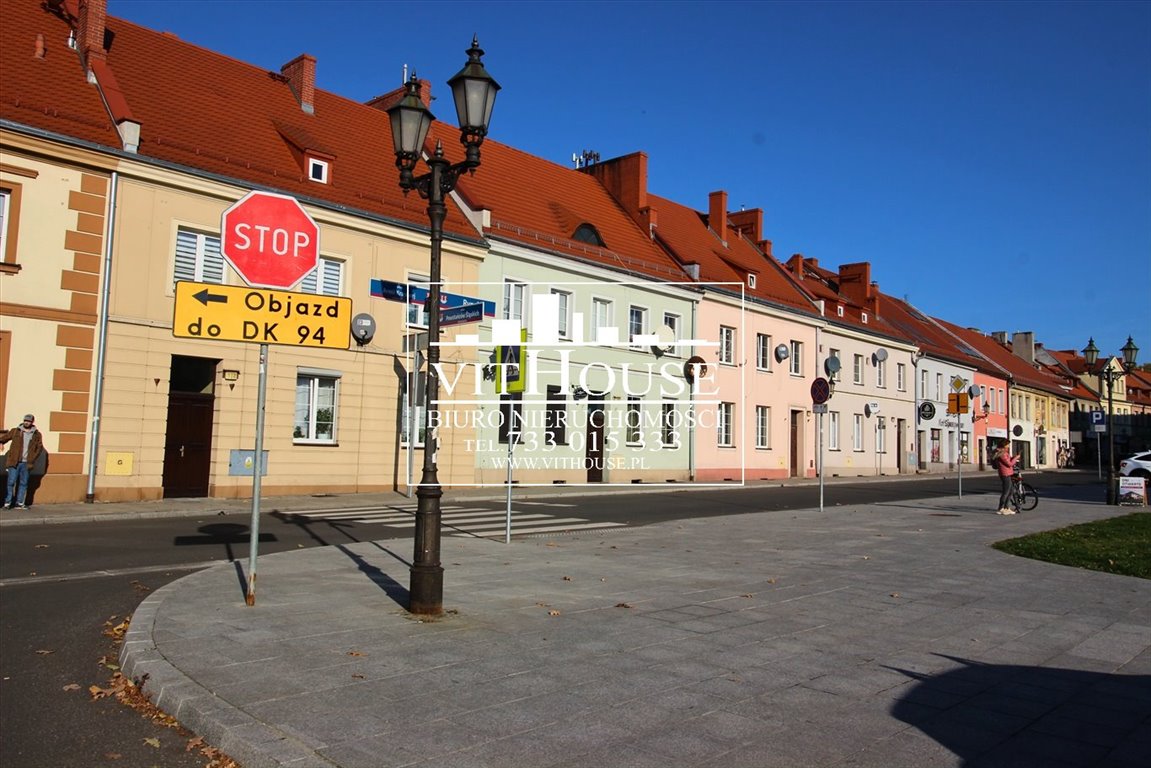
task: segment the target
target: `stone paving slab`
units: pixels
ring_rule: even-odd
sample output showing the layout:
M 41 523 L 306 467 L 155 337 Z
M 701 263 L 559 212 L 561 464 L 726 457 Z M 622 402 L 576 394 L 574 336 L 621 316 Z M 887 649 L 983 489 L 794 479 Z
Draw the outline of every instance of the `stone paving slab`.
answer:
M 1151 752 L 1151 581 L 1067 568 L 1013 557 L 989 548 L 994 540 L 1122 513 L 1093 501 L 1045 498 L 1036 513 L 996 517 L 990 495 L 679 520 L 638 528 L 500 541 L 444 539 L 445 616 L 421 622 L 404 611 L 411 541 L 362 542 L 261 557 L 256 607 L 246 607 L 234 564 L 212 567 L 160 588 L 137 609 L 121 655 L 125 675 L 149 675 L 143 688 L 186 725 L 251 768 L 267 766 L 371 768 L 707 766 L 1146 766 Z

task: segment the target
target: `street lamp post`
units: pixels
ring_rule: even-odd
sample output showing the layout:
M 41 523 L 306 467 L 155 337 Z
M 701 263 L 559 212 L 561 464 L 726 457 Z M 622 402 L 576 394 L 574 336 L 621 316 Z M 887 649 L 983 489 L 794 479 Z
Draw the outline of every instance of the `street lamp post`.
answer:
M 1138 349 L 1129 335 L 1126 343 L 1121 349 L 1123 359 L 1121 371 L 1112 369 L 1107 363 L 1109 357 L 1098 370 L 1094 370 L 1099 359 L 1099 350 L 1095 345 L 1092 337 L 1083 352 L 1088 372 L 1095 372 L 1100 378 L 1100 394 L 1102 394 L 1102 386 L 1105 381 L 1107 386 L 1108 406 L 1107 428 L 1109 447 L 1109 457 L 1107 479 L 1106 504 L 1111 505 L 1117 504 L 1115 482 L 1113 404 L 1113 384 L 1135 367 Z
M 428 343 L 425 395 L 427 427 L 421 480 L 416 492 L 417 504 L 413 563 L 410 569 L 409 612 L 420 615 L 440 615 L 443 611 L 443 569 L 440 562 L 441 506 L 442 491 L 437 472 L 438 380 L 441 276 L 441 251 L 446 210 L 445 195 L 453 190 L 461 174 L 466 171 L 472 173 L 480 164 L 480 146 L 486 136 L 496 93 L 500 87 L 484 68 L 477 38 L 473 38 L 467 61 L 462 70 L 449 80 L 457 111 L 465 159 L 453 165 L 444 156 L 442 145 L 438 141 L 433 155 L 425 160 L 430 172 L 416 177 L 413 172 L 423 151 L 424 143 L 434 117 L 420 98 L 420 84 L 414 73 L 406 84 L 403 97 L 387 110 L 392 130 L 400 187 L 407 193 L 414 188 L 428 203 L 427 211 L 430 224 L 430 255 L 428 309 Z

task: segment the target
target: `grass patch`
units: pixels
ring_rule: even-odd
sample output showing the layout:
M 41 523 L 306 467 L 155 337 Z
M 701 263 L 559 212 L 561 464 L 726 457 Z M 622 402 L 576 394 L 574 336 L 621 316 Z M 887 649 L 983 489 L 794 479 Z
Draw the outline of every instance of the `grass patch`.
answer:
M 1121 516 L 997 542 L 992 547 L 1007 553 L 1038 560 L 1087 569 L 1151 579 L 1151 512 L 1137 512 Z

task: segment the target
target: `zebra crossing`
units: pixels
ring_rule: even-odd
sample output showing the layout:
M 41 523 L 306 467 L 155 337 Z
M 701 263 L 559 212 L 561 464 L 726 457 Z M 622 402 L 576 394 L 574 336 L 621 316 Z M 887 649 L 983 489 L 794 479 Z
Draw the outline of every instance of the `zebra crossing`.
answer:
M 573 503 L 522 501 L 513 504 L 511 534 L 516 535 L 554 534 L 625 527 L 624 523 L 592 521 L 584 518 L 567 516 L 561 511 L 549 512 L 542 509 L 575 507 Z M 295 523 L 343 523 L 380 525 L 398 529 L 415 529 L 417 504 L 413 502 L 380 506 L 295 511 L 285 515 Z M 504 538 L 507 528 L 506 507 L 477 505 L 441 505 L 442 535 L 450 537 Z

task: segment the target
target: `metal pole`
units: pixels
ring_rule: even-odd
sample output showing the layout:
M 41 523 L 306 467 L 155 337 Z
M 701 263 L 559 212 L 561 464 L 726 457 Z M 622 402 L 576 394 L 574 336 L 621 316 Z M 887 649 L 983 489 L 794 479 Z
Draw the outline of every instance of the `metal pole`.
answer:
M 413 480 L 414 456 L 419 428 L 417 399 L 419 387 L 419 373 L 422 366 L 422 355 L 418 347 L 418 333 L 417 337 L 417 347 L 414 353 L 414 361 L 413 370 L 409 376 L 408 411 L 407 489 L 406 498 L 413 498 Z
M 512 494 L 513 472 L 512 466 L 514 451 L 515 436 L 509 425 L 508 440 L 506 484 L 506 510 L 505 543 L 510 543 L 512 520 Z M 509 407 L 510 421 L 514 422 L 514 401 L 509 400 Z
M 422 478 L 416 493 L 417 504 L 413 562 L 410 571 L 409 612 L 422 615 L 440 615 L 443 611 L 443 569 L 440 561 L 441 505 L 442 489 L 439 484 L 436 452 L 438 447 L 438 380 L 441 278 L 441 251 L 446 207 L 444 201 L 444 172 L 450 163 L 444 159 L 441 148 L 428 162 L 431 169 L 427 195 L 431 245 L 428 308 L 428 340 L 425 409 L 427 421 Z
M 1114 434 L 1113 411 L 1113 395 L 1114 371 L 1108 369 L 1107 374 L 1108 398 L 1108 421 L 1107 425 L 1109 448 L 1107 482 L 1106 503 L 1111 506 L 1116 504 L 1114 464 Z
M 820 411 L 819 418 L 819 437 L 818 441 L 819 457 L 819 508 L 822 513 L 824 510 L 824 445 L 823 441 L 824 431 L 824 413 Z
M 251 509 L 249 560 L 246 601 L 247 606 L 255 606 L 256 569 L 258 552 L 261 490 L 263 467 L 263 443 L 265 416 L 267 366 L 269 351 L 267 343 L 261 343 L 259 354 L 259 367 L 255 446 L 253 462 L 253 493 Z
M 962 443 L 962 416 L 957 406 L 957 422 L 956 443 L 957 455 L 958 477 L 958 498 L 962 499 L 962 466 L 963 462 Z

